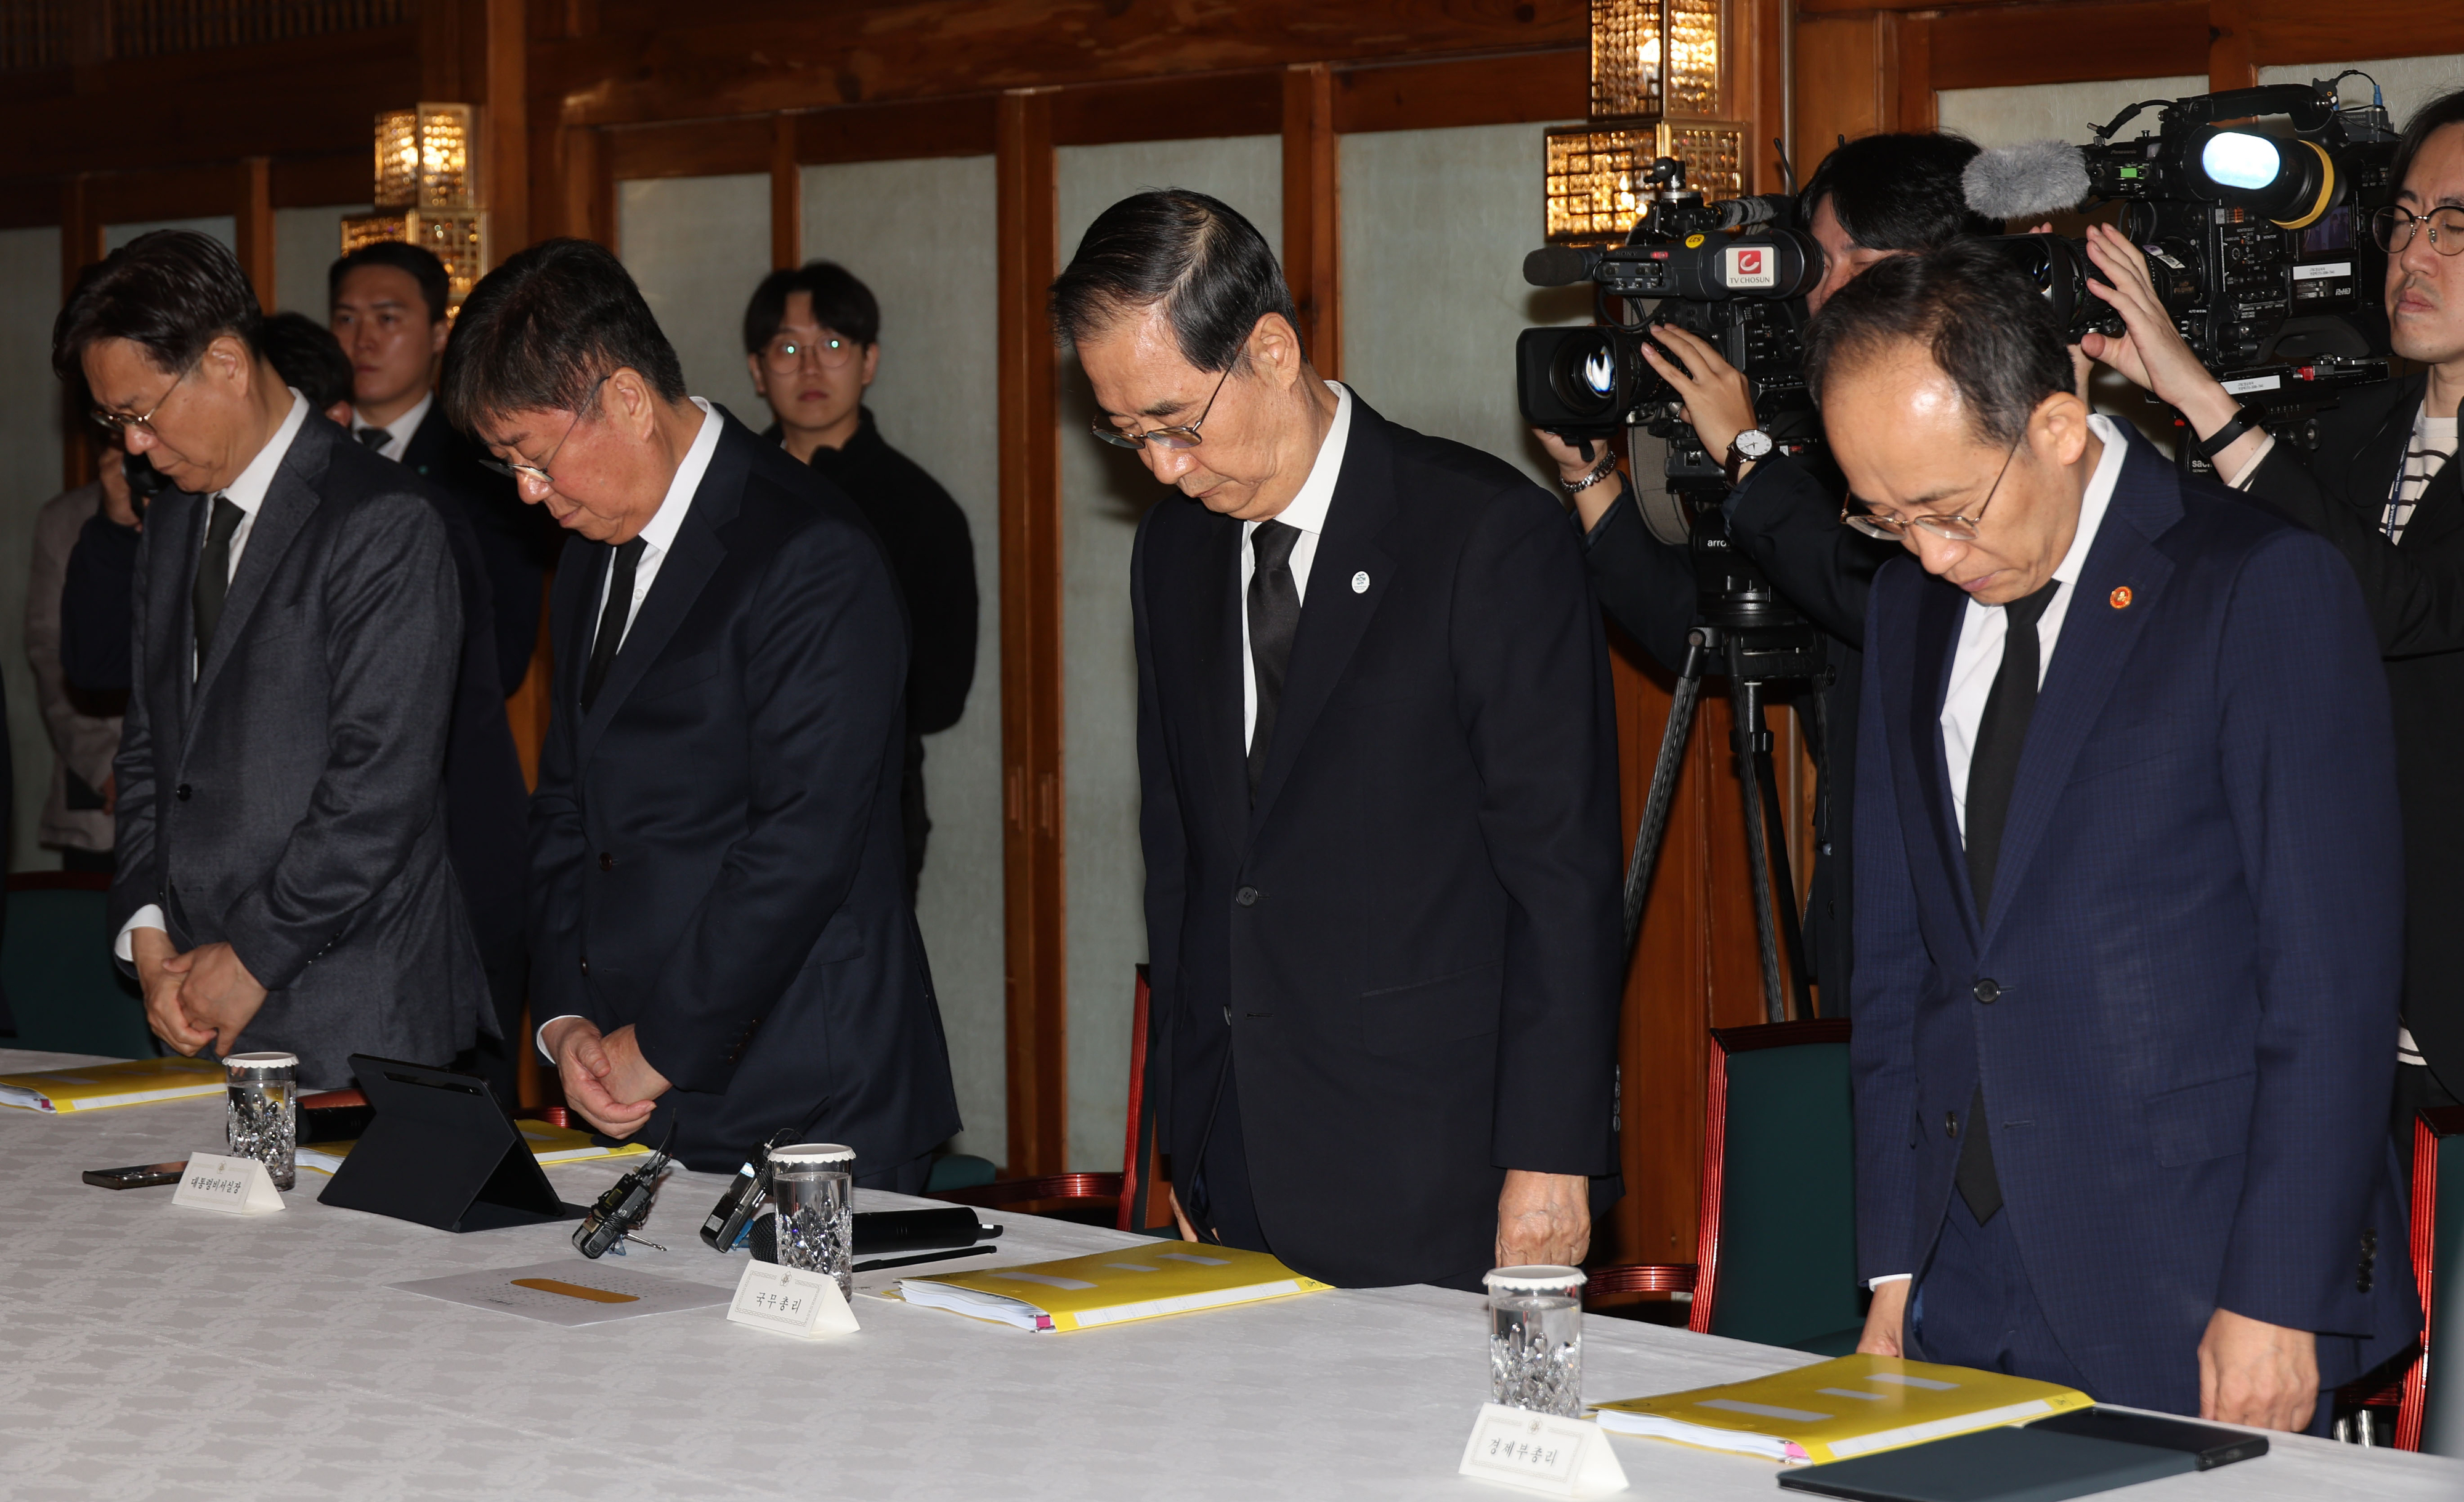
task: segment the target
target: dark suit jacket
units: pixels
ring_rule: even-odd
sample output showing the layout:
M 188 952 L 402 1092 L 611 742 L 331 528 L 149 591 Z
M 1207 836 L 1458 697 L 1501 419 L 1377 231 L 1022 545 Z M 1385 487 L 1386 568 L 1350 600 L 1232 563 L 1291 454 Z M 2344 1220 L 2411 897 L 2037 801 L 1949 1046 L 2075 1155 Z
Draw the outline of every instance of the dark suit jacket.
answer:
M 505 695 L 521 687 L 537 645 L 543 580 L 564 545 L 564 535 L 544 508 L 523 504 L 512 479 L 483 467 L 484 450 L 446 421 L 440 406 L 432 406 L 405 447 L 402 464 L 437 486 L 469 520 L 490 585 L 491 638 L 496 681 Z
M 1133 560 L 1149 951 L 1159 1038 L 1150 1054 L 1176 1165 L 1194 1165 L 1225 1047 L 1234 1049 L 1250 1186 L 1269 1245 L 1295 1269 L 1338 1284 L 1466 1283 L 1491 1263 L 1502 1174 L 1509 1168 L 1600 1176 L 1613 1172 L 1612 1074 L 1621 978 L 1615 733 L 1604 642 L 1574 543 L 1558 506 L 1500 460 L 1389 424 L 1354 396 L 1347 451 L 1311 572 L 1263 779 L 1253 807 L 1244 770 L 1239 523 L 1174 495 L 1142 521 Z
M 1864 618 L 1873 574 L 1901 548 L 1862 536 L 1838 522 L 1839 497 L 1823 478 L 1794 458 L 1779 457 L 1757 466 L 1727 502 L 1727 531 L 1731 543 L 1818 629 L 1830 684 L 1795 703 L 1815 738 L 1826 776 L 1819 790 L 1815 849 L 1805 937 L 1823 1012 L 1845 1016 L 1853 988 L 1853 865 L 1857 729 Z M 1611 617 L 1674 674 L 1683 666 L 1687 632 L 1698 619 L 1698 585 L 1689 550 L 1659 542 L 1642 521 L 1630 482 L 1625 492 L 1585 541 L 1586 559 L 1593 582 Z
M 2028 733 L 1987 915 L 1974 910 L 1938 722 L 1967 597 L 1906 559 L 1886 564 L 1874 582 L 1862 733 L 1855 1065 L 1860 1276 L 1921 1271 L 1948 1204 L 1960 1143 L 1945 1129 L 1982 1081 L 2006 1211 L 2047 1321 L 2099 1401 L 2196 1414 L 2198 1343 L 2214 1308 L 2321 1335 L 2318 1362 L 2330 1389 L 2404 1346 L 2418 1326 L 2387 1124 L 2401 953 L 2401 857 L 2386 689 L 2352 572 L 2321 541 L 2207 481 L 2186 481 L 2137 434 L 2061 627 Z
M 696 1169 L 731 1171 L 759 1139 L 813 1117 L 810 1137 L 854 1146 L 860 1173 L 889 1168 L 925 1153 L 959 1128 L 936 1001 L 906 890 L 898 802 L 907 636 L 891 573 L 859 512 L 827 483 L 723 414 L 718 448 L 589 714 L 578 703 L 612 549 L 575 537 L 561 561 L 551 609 L 557 662 L 554 707 L 531 814 L 533 1014 L 583 1014 L 606 1031 L 632 1024 L 646 1058 L 674 1084 L 644 1136 L 655 1143 L 674 1115 L 677 1156 Z
M 2450 1093 L 2464 1094 L 2464 956 L 2455 940 L 2457 915 L 2464 912 L 2464 783 L 2455 776 L 2455 757 L 2464 744 L 2464 497 L 2455 462 L 2442 468 L 2416 507 L 2399 546 L 2377 530 L 2422 400 L 2424 378 L 2417 375 L 2347 395 L 2340 406 L 2318 415 L 2320 445 L 2312 453 L 2279 441 L 2249 487 L 2251 496 L 2325 537 L 2343 553 L 2359 579 L 2384 663 L 2394 717 L 2398 785 L 2405 822 L 2408 937 L 2403 1012 L 2417 1044 Z
M 161 903 L 177 947 L 226 940 L 271 994 L 239 1046 L 297 1051 L 303 1086 L 341 1084 L 354 1051 L 442 1065 L 495 1025 L 458 886 L 448 860 L 442 769 L 461 637 L 460 602 L 445 527 L 427 496 L 401 471 L 311 413 L 280 465 L 243 551 L 209 653 L 192 677 L 192 589 L 203 542 L 206 498 L 168 491 L 152 502 L 139 551 L 133 600 L 133 681 L 118 760 L 117 868 L 109 911 L 114 930 L 146 903 Z

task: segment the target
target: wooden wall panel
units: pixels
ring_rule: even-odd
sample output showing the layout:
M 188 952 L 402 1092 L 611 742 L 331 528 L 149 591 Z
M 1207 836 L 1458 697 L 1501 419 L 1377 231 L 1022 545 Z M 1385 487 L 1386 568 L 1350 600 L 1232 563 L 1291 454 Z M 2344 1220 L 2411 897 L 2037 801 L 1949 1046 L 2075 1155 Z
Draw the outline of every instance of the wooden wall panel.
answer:
M 758 173 L 771 170 L 774 129 L 768 117 L 742 117 L 731 119 L 612 128 L 605 131 L 606 170 L 618 181 Z
M 1284 271 L 1295 301 L 1304 349 L 1320 377 L 1338 379 L 1341 365 L 1339 150 L 1334 125 L 1333 81 L 1331 70 L 1319 63 L 1292 68 L 1285 75 L 1282 102 Z
M 772 136 L 770 163 L 770 219 L 773 269 L 792 269 L 802 265 L 802 174 L 797 153 L 797 129 L 794 116 L 779 115 L 771 120 Z
M 999 96 L 981 95 L 953 99 L 816 110 L 796 114 L 798 162 L 808 164 L 981 155 L 994 152 Z
M 1377 131 L 1582 120 L 1587 115 L 1589 92 L 1588 51 L 1580 43 L 1571 48 L 1508 56 L 1445 61 L 1421 61 L 1335 70 L 1335 130 L 1343 135 Z
M 1792 144 L 1800 176 L 1809 175 L 1843 134 L 1850 139 L 1890 128 L 1896 123 L 1897 83 L 1893 76 L 1895 17 L 1886 13 L 1803 19 L 1798 26 L 1794 54 L 1796 69 L 1795 138 Z
M 232 177 L 231 211 L 234 218 L 235 255 L 257 294 L 263 312 L 272 313 L 276 309 L 275 270 L 270 161 L 262 156 L 243 159 Z
M 2118 4 L 2044 5 L 1947 14 L 1932 19 L 1929 71 L 1910 70 L 1924 91 L 2090 81 L 2114 77 L 2198 74 L 2208 72 L 2210 8 L 2205 0 L 2127 0 Z M 2116 47 L 2116 37 L 2129 37 L 2127 47 Z
M 1055 145 L 1081 145 L 1273 134 L 1282 129 L 1285 104 L 1282 72 L 1262 70 L 1195 78 L 1168 78 L 1066 88 L 1051 95 Z

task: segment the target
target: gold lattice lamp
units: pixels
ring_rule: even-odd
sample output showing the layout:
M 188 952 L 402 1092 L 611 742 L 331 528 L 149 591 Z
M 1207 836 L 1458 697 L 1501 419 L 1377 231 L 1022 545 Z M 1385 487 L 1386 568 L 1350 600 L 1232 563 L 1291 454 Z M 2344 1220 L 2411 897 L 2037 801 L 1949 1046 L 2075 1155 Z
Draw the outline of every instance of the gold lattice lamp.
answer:
M 1556 244 L 1612 244 L 1622 240 L 1643 209 L 1648 169 L 1658 157 L 1673 157 L 1686 164 L 1688 185 L 1713 200 L 1746 192 L 1749 126 L 1732 119 L 1725 0 L 1592 0 L 1590 123 L 1547 132 L 1547 238 Z
M 342 219 L 341 242 L 343 254 L 376 242 L 398 241 L 423 246 L 438 255 L 449 272 L 450 307 L 456 310 L 487 268 L 487 216 L 478 180 L 477 122 L 473 105 L 424 101 L 411 108 L 381 112 L 375 120 L 373 213 Z

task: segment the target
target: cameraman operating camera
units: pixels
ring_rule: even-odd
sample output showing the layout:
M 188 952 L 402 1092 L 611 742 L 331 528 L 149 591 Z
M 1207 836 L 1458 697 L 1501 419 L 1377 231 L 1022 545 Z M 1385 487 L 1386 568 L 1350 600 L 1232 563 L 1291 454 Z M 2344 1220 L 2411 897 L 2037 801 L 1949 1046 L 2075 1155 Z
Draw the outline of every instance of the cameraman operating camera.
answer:
M 2369 229 L 2387 256 L 2384 297 L 2395 354 L 2427 369 L 2353 392 L 2317 417 L 2315 450 L 2273 438 L 2200 362 L 2160 306 L 2141 250 L 2108 227 L 2091 227 L 2087 252 L 2112 285 L 2089 284 L 2122 316 L 2124 336 L 2087 335 L 2081 347 L 2181 413 L 2221 478 L 2335 544 L 2359 577 L 2380 642 L 2393 708 L 2407 850 L 2408 935 L 2395 1115 L 2405 1124 L 2418 1106 L 2451 1104 L 2464 1090 L 2464 990 L 2451 932 L 2464 903 L 2464 792 L 2452 773 L 2452 757 L 2464 741 L 2464 498 L 2452 462 L 2464 385 L 2464 90 L 2433 99 L 2409 121 L 2394 155 L 2395 204 L 2377 211 Z
M 1853 788 L 1859 656 L 1868 588 L 1875 569 L 1901 550 L 1839 525 L 1841 495 L 1834 472 L 1780 453 L 1757 463 L 1743 450 L 1770 446 L 1739 436 L 1760 433 L 1751 383 L 1705 340 L 1684 329 L 1661 324 L 1654 335 L 1683 365 L 1645 342 L 1641 355 L 1674 390 L 1705 453 L 1727 462 L 1731 490 L 1724 504 L 1728 537 L 1792 605 L 1818 626 L 1831 683 L 1822 691 L 1819 751 L 1826 753 L 1808 922 L 1808 959 L 1833 1015 L 1844 1014 L 1851 960 L 1851 812 L 1844 791 Z M 1800 195 L 1806 227 L 1825 255 L 1822 280 L 1807 296 L 1809 316 L 1856 276 L 1890 256 L 1934 250 L 1964 234 L 1996 234 L 2001 227 L 1969 211 L 1963 193 L 1962 173 L 1979 148 L 1962 138 L 1936 134 L 1885 134 L 1842 144 L 1823 161 Z M 1535 430 L 1571 491 L 1582 525 L 1588 571 L 1603 605 L 1623 628 L 1673 672 L 1681 669 L 1697 609 L 1697 579 L 1685 547 L 1663 542 L 1647 528 L 1631 483 L 1608 455 L 1585 451 L 1546 430 Z

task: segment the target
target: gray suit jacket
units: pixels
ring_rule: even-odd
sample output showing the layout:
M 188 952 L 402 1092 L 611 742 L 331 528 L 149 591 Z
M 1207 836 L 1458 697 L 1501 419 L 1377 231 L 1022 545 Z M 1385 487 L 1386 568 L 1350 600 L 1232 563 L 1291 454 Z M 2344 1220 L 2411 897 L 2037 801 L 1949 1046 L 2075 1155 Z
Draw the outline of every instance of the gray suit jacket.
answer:
M 287 452 L 247 538 L 209 652 L 192 677 L 192 592 L 209 503 L 202 495 L 165 494 L 149 509 L 132 596 L 132 684 L 118 761 L 117 870 L 110 905 L 114 931 L 147 903 L 160 904 L 178 948 L 226 940 L 271 994 L 237 1046 L 297 1052 L 305 1087 L 343 1084 L 353 1051 L 439 1065 L 472 1045 L 488 1012 L 486 983 L 447 852 L 442 767 L 459 657 L 462 609 L 445 528 L 414 475 L 355 444 L 334 424 L 311 415 Z

